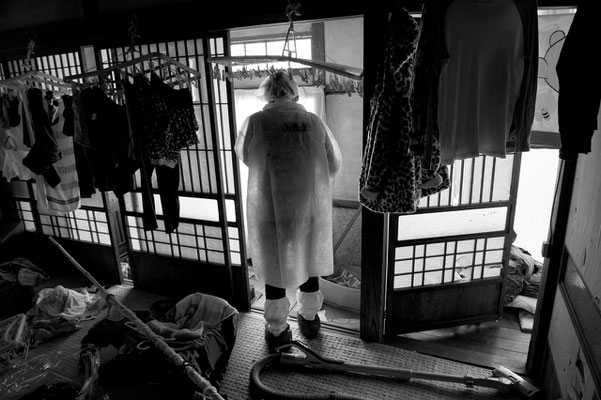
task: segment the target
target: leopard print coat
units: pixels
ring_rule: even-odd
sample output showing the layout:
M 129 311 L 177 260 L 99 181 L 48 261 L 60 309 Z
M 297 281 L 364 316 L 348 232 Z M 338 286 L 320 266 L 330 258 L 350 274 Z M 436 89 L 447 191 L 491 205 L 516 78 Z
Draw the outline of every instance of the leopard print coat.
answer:
M 410 139 L 413 134 L 412 111 L 410 101 L 412 69 L 419 33 L 419 28 L 417 23 L 407 10 L 399 6 L 390 16 L 386 34 L 383 57 L 376 79 L 376 85 L 370 105 L 370 115 L 367 129 L 368 139 L 363 155 L 363 161 L 359 184 L 360 193 L 359 198 L 361 204 L 374 212 L 403 213 L 411 213 L 415 212 L 422 197 L 436 193 L 450 186 L 448 168 L 440 165 L 440 148 L 435 142 L 430 162 L 434 169 L 426 169 L 422 167 L 423 157 L 412 155 L 410 151 Z

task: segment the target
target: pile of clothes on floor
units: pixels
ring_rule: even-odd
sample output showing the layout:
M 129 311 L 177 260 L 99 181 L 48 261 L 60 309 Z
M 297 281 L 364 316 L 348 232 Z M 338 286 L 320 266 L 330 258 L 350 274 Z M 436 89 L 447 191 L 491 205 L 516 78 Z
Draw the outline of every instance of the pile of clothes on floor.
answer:
M 81 328 L 81 322 L 95 317 L 106 307 L 105 299 L 84 289 L 69 289 L 60 285 L 44 288 L 43 285 L 49 283 L 50 276 L 26 258 L 17 257 L 12 260 L 0 263 L 0 391 L 5 397 L 13 394 L 28 386 L 18 382 L 17 377 L 24 377 L 27 372 L 34 378 L 29 382 L 35 381 L 35 375 L 39 376 L 53 364 L 35 357 L 28 358 L 30 351 L 49 340 L 67 333 L 73 332 Z M 34 391 L 38 393 L 45 393 L 41 398 L 48 399 L 48 394 L 41 386 Z M 67 387 L 63 385 L 60 389 L 61 393 Z M 28 399 L 37 397 L 24 397 Z
M 10 261 L 1 263 L 0 270 L 0 321 L 13 317 L 19 314 L 25 314 L 27 318 L 27 326 L 30 339 L 30 345 L 34 347 L 55 336 L 79 329 L 81 321 L 93 318 L 99 314 L 106 306 L 106 300 L 97 294 L 90 293 L 85 289 L 71 289 L 58 285 L 54 287 L 39 288 L 51 278 L 47 273 L 27 259 L 22 257 L 18 257 Z
M 49 275 L 26 258 L 18 257 L 12 260 L 0 263 L 0 320 L 7 318 L 19 313 L 23 313 L 30 309 L 34 304 L 35 297 L 34 288 L 49 279 Z
M 540 286 L 543 267 L 542 263 L 534 259 L 532 255 L 526 250 L 512 244 L 509 260 L 506 288 L 504 295 L 504 303 L 505 307 L 510 307 L 519 309 L 518 316 L 520 324 L 521 330 L 529 333 L 532 329 Z
M 93 398 L 107 396 L 112 400 L 155 400 L 171 398 L 184 399 L 192 398 L 198 387 L 183 373 L 183 369 L 168 362 L 164 353 L 153 346 L 150 340 L 128 319 L 113 320 L 104 319 L 93 326 L 82 340 L 80 362 L 87 371 L 83 394 Z M 147 309 L 133 311 L 137 317 L 190 365 L 217 390 L 225 372 L 236 338 L 238 311 L 222 298 L 195 292 L 178 301 L 170 299 L 156 301 Z M 96 368 L 100 363 L 98 356 L 100 349 L 110 346 L 118 350 L 118 355 Z
M 23 257 L 0 265 L 0 290 L 0 295 L 5 295 L 0 304 L 2 314 L 11 316 L 0 319 L 0 398 L 13 400 L 84 399 L 118 400 L 175 398 L 184 399 L 192 397 L 198 389 L 186 375 L 182 366 L 176 368 L 163 352 L 154 346 L 147 333 L 141 332 L 137 324 L 117 313 L 117 319 L 108 319 L 111 314 L 106 298 L 97 293 L 91 293 L 86 289 L 70 289 L 60 285 L 47 288 L 49 276 Z M 238 311 L 226 301 L 213 295 L 194 293 L 179 300 L 171 299 L 156 301 L 147 309 L 132 310 L 138 319 L 184 360 L 185 366 L 191 366 L 214 387 L 218 388 L 227 366 L 236 338 Z M 54 345 L 46 349 L 42 345 L 55 338 L 77 331 L 83 327 L 87 330 L 77 349 L 56 350 Z M 71 374 L 61 375 L 65 357 L 78 361 L 77 370 Z M 111 347 L 116 355 L 107 360 L 100 360 L 101 349 Z M 82 323 L 101 315 L 105 316 L 92 325 Z M 65 378 L 57 382 L 49 383 L 48 376 Z

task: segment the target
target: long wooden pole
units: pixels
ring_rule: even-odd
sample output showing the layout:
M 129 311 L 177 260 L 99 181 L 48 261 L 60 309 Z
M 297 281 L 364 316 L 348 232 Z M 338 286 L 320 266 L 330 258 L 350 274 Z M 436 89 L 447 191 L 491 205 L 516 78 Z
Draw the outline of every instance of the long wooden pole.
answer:
M 163 352 L 171 363 L 178 367 L 182 367 L 187 376 L 200 388 L 203 395 L 215 400 L 224 400 L 215 387 L 207 380 L 203 377 L 188 363 L 176 352 L 168 345 L 129 309 L 125 306 L 113 295 L 107 292 L 97 280 L 87 271 L 53 238 L 49 236 L 49 239 L 65 256 L 74 266 L 94 284 L 106 299 L 110 303 L 118 308 L 128 320 L 135 324 L 139 331 L 157 348 Z

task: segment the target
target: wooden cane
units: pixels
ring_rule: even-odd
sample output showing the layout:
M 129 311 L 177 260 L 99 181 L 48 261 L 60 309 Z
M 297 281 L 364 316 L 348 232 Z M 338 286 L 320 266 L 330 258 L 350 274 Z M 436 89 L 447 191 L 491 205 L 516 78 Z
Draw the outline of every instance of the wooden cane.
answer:
M 49 236 L 49 239 L 65 256 L 74 266 L 96 286 L 109 303 L 117 307 L 129 321 L 135 324 L 139 331 L 158 349 L 166 356 L 169 361 L 177 367 L 183 367 L 184 371 L 194 384 L 201 389 L 202 396 L 207 396 L 215 400 L 224 400 L 215 387 L 207 380 L 198 373 L 191 364 L 187 362 L 176 352 L 169 346 L 129 309 L 125 306 L 113 295 L 107 292 L 97 280 L 87 271 L 53 238 Z

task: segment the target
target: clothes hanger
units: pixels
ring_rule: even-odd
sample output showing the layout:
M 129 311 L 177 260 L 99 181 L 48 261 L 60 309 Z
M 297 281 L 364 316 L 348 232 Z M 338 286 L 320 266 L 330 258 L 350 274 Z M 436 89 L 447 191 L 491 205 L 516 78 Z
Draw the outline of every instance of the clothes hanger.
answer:
M 243 66 L 249 64 L 271 63 L 278 62 L 299 63 L 310 67 L 327 71 L 335 74 L 344 76 L 356 80 L 362 80 L 363 76 L 363 69 L 329 62 L 314 60 L 310 60 L 296 57 L 296 46 L 294 30 L 293 15 L 301 15 L 299 12 L 300 2 L 289 1 L 286 11 L 286 15 L 289 21 L 289 27 L 287 31 L 283 50 L 281 55 L 242 56 L 222 56 L 208 57 L 207 60 L 216 64 L 228 66 Z M 291 37 L 294 49 L 295 50 L 291 50 L 290 41 Z
M 0 86 L 13 86 L 20 89 L 28 87 L 37 87 L 43 89 L 49 89 L 66 94 L 71 91 L 71 84 L 66 82 L 62 79 L 40 71 L 29 71 L 17 76 L 2 80 L 0 80 Z M 43 85 L 44 87 L 39 87 Z
M 177 67 L 184 71 L 185 71 L 192 75 L 199 77 L 202 76 L 200 72 L 160 52 L 152 52 L 130 60 L 106 68 L 79 74 L 64 77 L 64 81 L 73 81 L 79 79 L 102 75 L 105 75 L 113 71 L 121 70 L 126 68 L 151 59 L 158 59 L 169 64 Z

